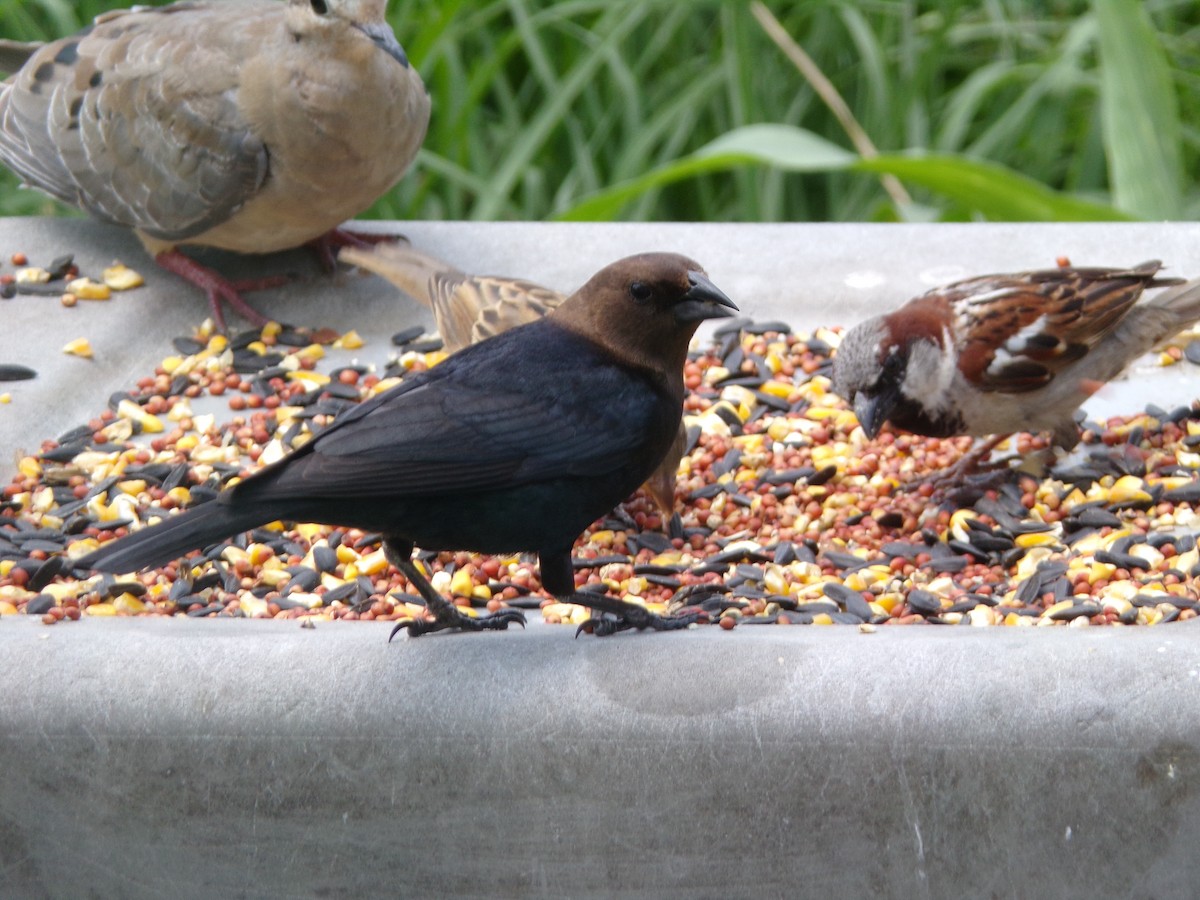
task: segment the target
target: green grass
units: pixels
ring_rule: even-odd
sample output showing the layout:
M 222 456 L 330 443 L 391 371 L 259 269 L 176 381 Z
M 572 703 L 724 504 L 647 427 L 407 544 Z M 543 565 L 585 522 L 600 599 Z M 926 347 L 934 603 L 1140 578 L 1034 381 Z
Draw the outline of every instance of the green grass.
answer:
M 1200 3 L 1195 0 L 989 0 L 971 3 L 898 0 L 767 2 L 768 6 L 844 99 L 881 158 L 861 160 L 841 124 L 740 0 L 497 0 L 490 2 L 392 0 L 389 13 L 397 35 L 425 79 L 435 103 L 430 131 L 414 170 L 369 213 L 388 218 L 782 221 L 1169 218 L 1200 218 Z M 0 0 L 0 36 L 27 40 L 67 34 L 113 3 Z M 54 207 L 7 176 L 0 186 L 0 214 L 23 214 Z M 896 175 L 912 199 L 884 190 L 882 173 Z

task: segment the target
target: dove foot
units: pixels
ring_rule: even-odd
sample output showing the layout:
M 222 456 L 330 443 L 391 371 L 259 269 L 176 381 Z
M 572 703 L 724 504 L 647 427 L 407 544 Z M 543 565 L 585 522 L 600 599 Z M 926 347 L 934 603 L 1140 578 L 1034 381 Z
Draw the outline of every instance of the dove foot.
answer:
M 230 308 L 252 324 L 261 327 L 270 320 L 247 304 L 240 294 L 282 286 L 290 281 L 289 276 L 283 275 L 234 281 L 225 278 L 214 270 L 195 261 L 178 250 L 169 250 L 155 255 L 155 261 L 161 267 L 181 277 L 204 291 L 207 297 L 214 322 L 221 333 L 227 333 L 227 328 L 222 303 L 226 303 Z

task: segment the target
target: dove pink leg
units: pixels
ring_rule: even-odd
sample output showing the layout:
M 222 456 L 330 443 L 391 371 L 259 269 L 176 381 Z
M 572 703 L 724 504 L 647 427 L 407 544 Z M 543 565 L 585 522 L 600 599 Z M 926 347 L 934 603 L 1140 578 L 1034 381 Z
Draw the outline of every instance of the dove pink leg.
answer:
M 197 262 L 176 249 L 157 254 L 155 260 L 160 266 L 176 274 L 205 291 L 216 326 L 220 332 L 225 333 L 227 329 L 222 306 L 222 301 L 253 325 L 260 326 L 264 325 L 270 320 L 247 304 L 240 294 L 248 292 L 282 286 L 290 281 L 289 276 L 283 275 L 233 281 L 225 278 L 211 268 Z

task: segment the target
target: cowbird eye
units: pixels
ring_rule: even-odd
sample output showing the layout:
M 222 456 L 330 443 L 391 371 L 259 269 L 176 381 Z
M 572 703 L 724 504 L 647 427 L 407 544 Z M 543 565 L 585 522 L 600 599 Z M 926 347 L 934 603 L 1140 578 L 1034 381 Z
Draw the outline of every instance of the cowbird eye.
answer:
M 636 302 L 643 303 L 650 299 L 652 292 L 651 288 L 646 284 L 639 281 L 634 281 L 630 286 L 630 293 Z
M 328 12 L 328 5 L 326 0 L 310 0 L 310 4 L 313 11 L 318 15 L 325 16 Z

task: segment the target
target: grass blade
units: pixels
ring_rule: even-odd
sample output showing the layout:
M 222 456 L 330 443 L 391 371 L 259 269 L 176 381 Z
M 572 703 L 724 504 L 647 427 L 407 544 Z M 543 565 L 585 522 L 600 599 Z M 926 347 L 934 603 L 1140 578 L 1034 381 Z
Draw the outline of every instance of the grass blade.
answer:
M 1100 82 L 1100 112 L 1114 202 L 1121 209 L 1147 219 L 1172 219 L 1181 217 L 1183 177 L 1179 109 L 1165 53 L 1141 0 L 1093 0 L 1092 4 L 1099 26 Z

